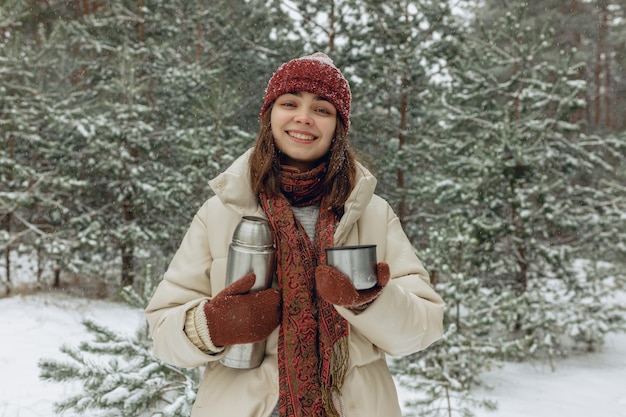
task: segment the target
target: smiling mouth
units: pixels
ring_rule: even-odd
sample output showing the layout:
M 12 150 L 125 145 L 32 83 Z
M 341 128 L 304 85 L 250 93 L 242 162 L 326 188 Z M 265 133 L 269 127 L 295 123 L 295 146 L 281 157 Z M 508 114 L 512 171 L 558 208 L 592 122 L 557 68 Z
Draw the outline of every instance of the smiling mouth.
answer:
M 306 141 L 312 141 L 316 139 L 316 136 L 293 132 L 291 131 L 286 132 L 292 137 L 299 140 Z

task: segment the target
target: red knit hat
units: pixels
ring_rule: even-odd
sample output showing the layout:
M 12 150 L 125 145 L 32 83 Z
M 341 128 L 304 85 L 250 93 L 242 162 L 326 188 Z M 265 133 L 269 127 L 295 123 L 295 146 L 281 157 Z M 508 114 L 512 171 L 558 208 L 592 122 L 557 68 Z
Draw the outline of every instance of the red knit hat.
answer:
M 336 109 L 345 126 L 346 132 L 349 130 L 350 120 L 351 92 L 348 82 L 340 71 L 326 54 L 317 51 L 317 53 L 292 60 L 281 65 L 269 80 L 263 105 L 261 111 L 261 119 L 273 101 L 280 96 L 287 93 L 302 91 L 314 94 L 332 103 Z

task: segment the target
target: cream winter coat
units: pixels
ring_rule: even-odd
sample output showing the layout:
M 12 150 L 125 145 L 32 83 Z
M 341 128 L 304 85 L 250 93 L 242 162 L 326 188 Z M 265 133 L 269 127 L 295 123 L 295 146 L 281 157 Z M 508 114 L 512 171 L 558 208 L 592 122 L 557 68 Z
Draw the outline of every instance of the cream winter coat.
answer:
M 216 195 L 208 200 L 197 212 L 178 250 L 146 310 L 153 340 L 155 356 L 172 365 L 186 368 L 206 365 L 204 374 L 192 412 L 192 417 L 268 417 L 277 404 L 278 397 L 277 328 L 266 342 L 266 356 L 261 366 L 251 370 L 237 370 L 222 366 L 218 360 L 223 354 L 207 355 L 191 342 L 184 331 L 186 312 L 204 300 L 209 299 L 224 288 L 228 247 L 235 228 L 243 215 L 265 216 L 251 190 L 248 175 L 249 150 L 224 172 L 209 182 Z M 401 413 L 394 383 L 387 366 L 386 355 L 397 356 L 410 354 L 424 349 L 441 337 L 444 303 L 430 285 L 428 274 L 418 259 L 397 218 L 388 204 L 374 193 L 376 179 L 360 164 L 356 186 L 345 205 L 345 211 L 334 236 L 335 246 L 366 244 L 376 244 L 378 260 L 389 264 L 392 279 L 379 296 L 366 310 L 358 314 L 341 307 L 335 308 L 349 323 L 349 369 L 346 375 L 341 398 L 336 399 L 337 407 L 343 417 L 400 417 Z

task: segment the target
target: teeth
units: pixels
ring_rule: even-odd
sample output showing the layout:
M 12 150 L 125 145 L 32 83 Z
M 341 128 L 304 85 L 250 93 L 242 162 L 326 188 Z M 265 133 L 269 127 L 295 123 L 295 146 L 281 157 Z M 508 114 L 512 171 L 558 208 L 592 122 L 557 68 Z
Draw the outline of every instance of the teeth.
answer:
M 315 136 L 302 134 L 293 132 L 289 132 L 290 136 L 302 140 L 314 140 L 315 138 Z

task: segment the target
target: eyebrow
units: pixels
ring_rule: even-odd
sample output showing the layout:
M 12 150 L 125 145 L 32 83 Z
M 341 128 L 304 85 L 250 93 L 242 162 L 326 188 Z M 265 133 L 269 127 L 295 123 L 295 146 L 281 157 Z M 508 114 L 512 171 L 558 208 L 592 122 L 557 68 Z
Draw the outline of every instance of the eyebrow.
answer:
M 299 91 L 295 91 L 293 92 L 288 92 L 287 94 L 295 95 L 296 96 L 301 98 L 302 97 L 302 93 Z M 328 100 L 320 96 L 316 95 L 315 96 L 314 100 L 318 101 L 322 101 L 329 102 Z

